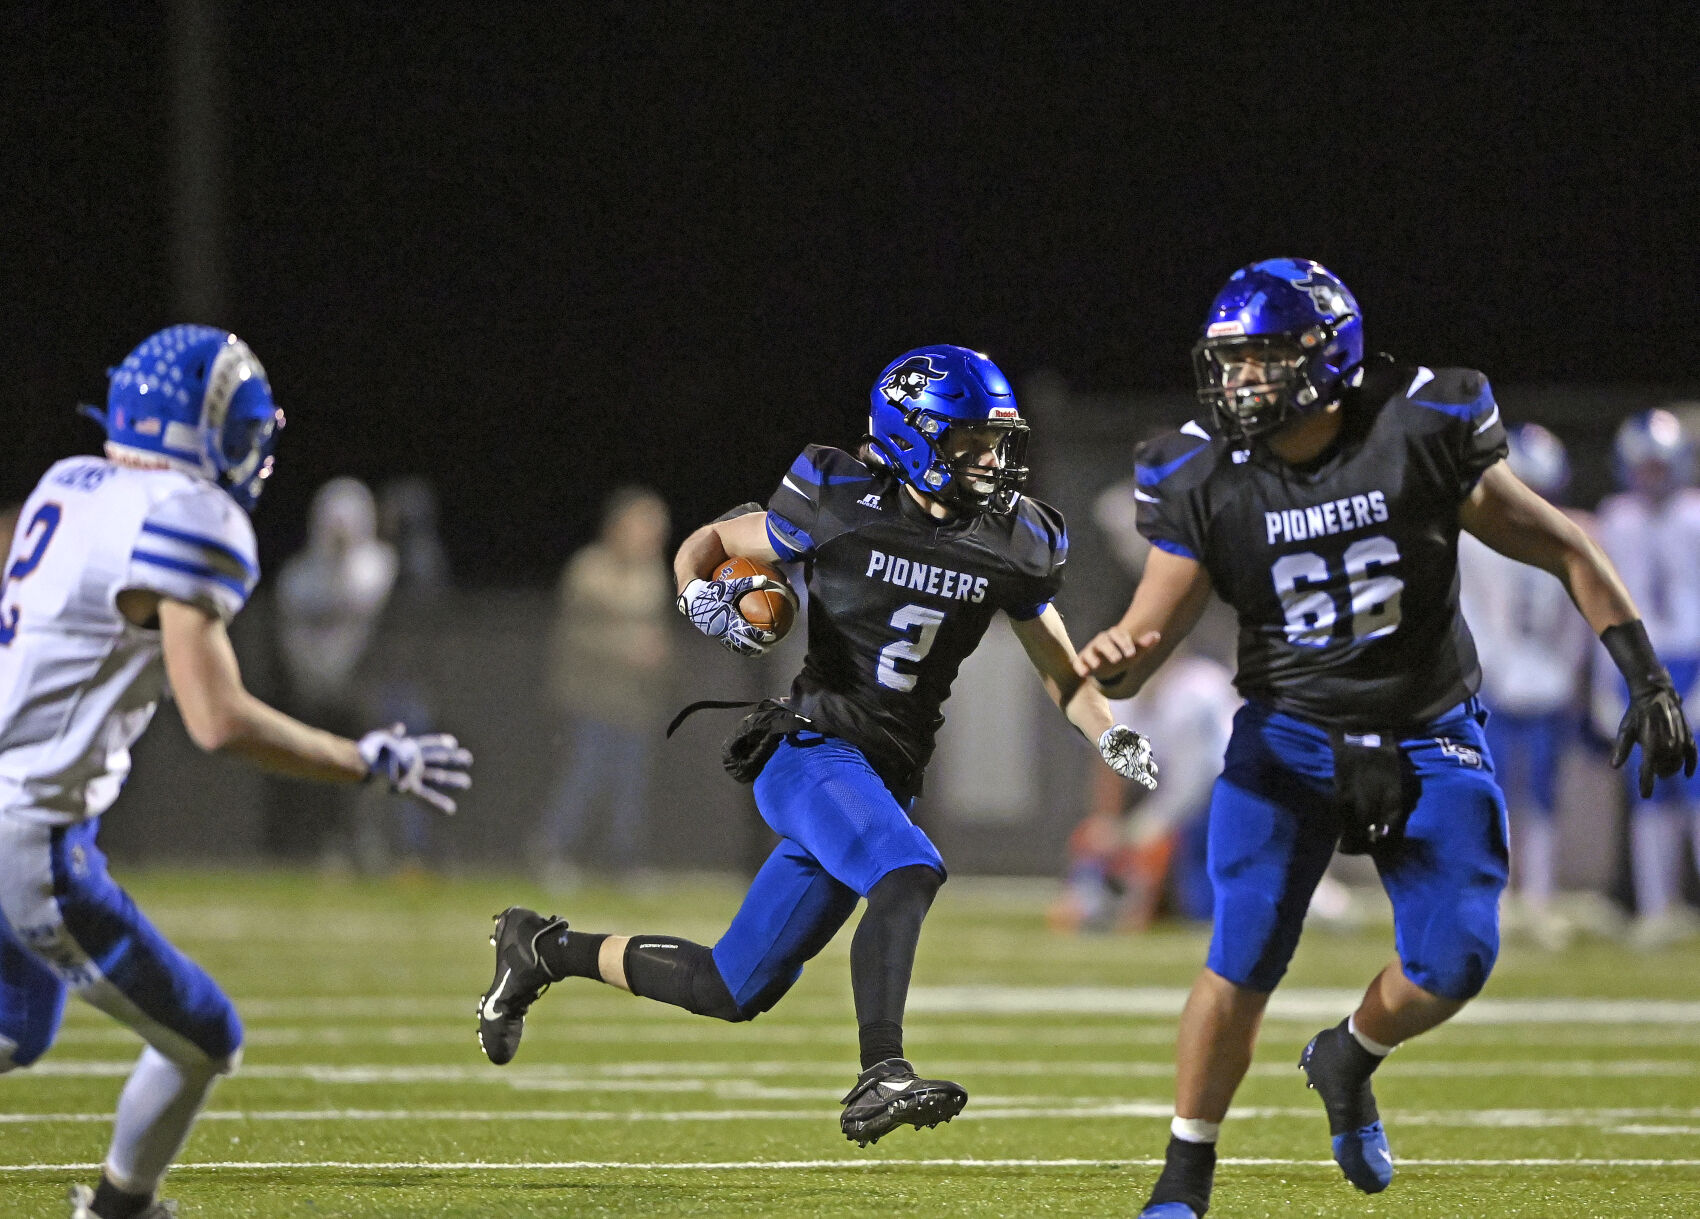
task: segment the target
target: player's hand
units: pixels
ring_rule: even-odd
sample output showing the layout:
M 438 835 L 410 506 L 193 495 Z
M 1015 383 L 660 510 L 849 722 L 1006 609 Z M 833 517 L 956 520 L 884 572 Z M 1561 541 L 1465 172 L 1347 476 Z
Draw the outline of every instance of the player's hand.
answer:
M 1656 778 L 1669 777 L 1681 769 L 1688 778 L 1694 776 L 1697 759 L 1696 743 L 1684 713 L 1680 696 L 1669 686 L 1649 686 L 1633 694 L 1619 727 L 1610 761 L 1613 768 L 1620 768 L 1626 763 L 1635 745 L 1640 745 L 1639 791 L 1643 799 L 1651 798 Z
M 731 580 L 691 580 L 679 594 L 676 605 L 699 631 L 717 640 L 730 651 L 743 656 L 760 656 L 777 637 L 773 632 L 763 631 L 749 623 L 737 609 L 740 599 L 759 585 L 757 577 L 741 577 Z
M 1106 730 L 1099 739 L 1098 748 L 1106 764 L 1119 775 L 1139 783 L 1150 791 L 1157 787 L 1158 766 L 1153 756 L 1149 740 L 1143 735 L 1125 725 L 1117 724 Z
M 368 778 L 377 777 L 386 779 L 392 792 L 416 796 L 450 816 L 456 811 L 456 803 L 445 789 L 464 790 L 471 786 L 471 778 L 468 772 L 473 760 L 472 753 L 460 746 L 456 738 L 448 734 L 408 735 L 405 724 L 397 723 L 390 728 L 369 732 L 357 742 L 357 748 L 368 769 Z
M 1148 631 L 1136 637 L 1118 624 L 1098 633 L 1080 650 L 1074 661 L 1074 670 L 1081 678 L 1095 678 L 1103 685 L 1112 686 L 1138 656 L 1156 646 L 1162 637 L 1158 631 Z

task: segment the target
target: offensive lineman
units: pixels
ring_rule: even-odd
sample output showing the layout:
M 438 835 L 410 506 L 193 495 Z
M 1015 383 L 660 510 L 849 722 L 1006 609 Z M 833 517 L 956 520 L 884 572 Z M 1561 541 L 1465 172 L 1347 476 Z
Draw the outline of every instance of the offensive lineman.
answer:
M 195 743 L 294 777 L 353 783 L 381 774 L 391 786 L 453 812 L 454 802 L 443 790 L 469 787 L 470 755 L 449 736 L 409 737 L 400 725 L 352 741 L 306 726 L 263 704 L 244 689 L 226 629 L 259 579 L 250 511 L 272 467 L 271 450 L 282 419 L 259 361 L 235 335 L 205 326 L 175 326 L 148 337 L 112 373 L 105 415 L 106 456 L 63 459 L 48 471 L 24 505 L 0 592 L 0 1071 L 29 1066 L 53 1044 L 68 990 L 117 1018 L 147 1043 L 120 1096 L 112 1142 L 98 1187 L 72 1187 L 72 1219 L 154 1219 L 176 1213 L 154 1195 L 217 1077 L 236 1069 L 243 1033 L 234 1007 L 210 976 L 165 940 L 110 877 L 95 839 L 101 816 L 118 796 L 130 768 L 130 752 L 169 686 Z
M 1075 665 L 1119 698 L 1135 692 L 1188 631 L 1213 587 L 1240 617 L 1238 689 L 1246 696 L 1212 800 L 1209 856 L 1216 903 L 1212 946 L 1182 1014 L 1177 1049 L 1177 1101 L 1165 1165 L 1143 1215 L 1149 1219 L 1199 1219 L 1209 1204 L 1219 1127 L 1250 1060 L 1262 1013 L 1295 948 L 1307 902 L 1336 845 L 1372 855 L 1394 909 L 1397 956 L 1371 984 L 1353 1015 L 1310 1040 L 1300 1064 L 1327 1109 L 1334 1157 L 1356 1188 L 1373 1194 L 1390 1184 L 1394 1167 L 1369 1080 L 1395 1046 L 1444 1022 L 1483 987 L 1498 952 L 1497 902 L 1507 877 L 1505 811 L 1482 730 L 1476 653 L 1458 609 L 1457 540 L 1461 526 L 1501 553 L 1548 570 L 1560 580 L 1627 679 L 1632 694 L 1612 758 L 1620 766 L 1639 743 L 1643 784 L 1695 764 L 1695 746 L 1678 697 L 1615 570 L 1574 522 L 1526 488 L 1505 464 L 1505 434 L 1486 378 L 1471 369 L 1416 367 L 1365 355 L 1359 306 L 1338 279 L 1311 260 L 1271 259 L 1238 270 L 1215 298 L 1194 357 L 1206 417 L 1150 444 L 1139 457 L 1140 527 L 1156 548 L 1128 611 L 1082 650 Z
M 872 391 L 868 444 L 860 457 L 823 445 L 808 447 L 787 472 L 766 509 L 705 526 L 688 537 L 675 559 L 680 608 L 698 628 L 739 654 L 759 654 L 770 642 L 735 609 L 753 582 L 706 579 L 729 556 L 802 561 L 810 597 L 808 654 L 787 701 L 762 707 L 735 740 L 762 816 L 783 840 L 760 870 L 726 932 L 712 948 L 661 935 L 599 935 L 515 906 L 497 917 L 495 978 L 480 1004 L 480 1042 L 493 1063 L 506 1063 L 517 1048 L 526 1011 L 550 982 L 584 976 L 724 1021 L 746 1021 L 773 1007 L 866 896 L 868 904 L 851 944 L 851 968 L 862 1072 L 845 1099 L 840 1130 L 865 1147 L 901 1124 L 928 1126 L 953 1118 L 967 1102 L 966 1090 L 951 1081 L 920 1078 L 904 1056 L 901 1025 L 921 923 L 946 873 L 937 849 L 909 817 L 953 678 L 1002 609 L 1054 701 L 1118 773 L 1154 787 L 1156 770 L 1144 737 L 1114 722 L 1104 696 L 1072 672 L 1074 652 L 1052 600 L 1060 586 L 1068 547 L 1063 520 L 1051 507 L 1022 495 L 1026 430 L 1005 377 L 986 356 L 957 347 L 931 346 L 908 353 L 887 367 Z

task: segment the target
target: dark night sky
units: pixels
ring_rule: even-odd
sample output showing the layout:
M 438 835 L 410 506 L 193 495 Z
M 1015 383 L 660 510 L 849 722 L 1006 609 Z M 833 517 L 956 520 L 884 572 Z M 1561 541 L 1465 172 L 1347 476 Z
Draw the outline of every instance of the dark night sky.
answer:
M 854 442 L 873 375 L 905 347 L 945 340 L 987 349 L 1014 378 L 1047 367 L 1083 389 L 1184 390 L 1192 334 L 1217 283 L 1239 263 L 1276 254 L 1312 255 L 1340 273 L 1365 305 L 1372 343 L 1429 361 L 1483 367 L 1499 384 L 1696 381 L 1690 364 L 1697 275 L 1694 21 L 1687 10 L 1553 5 L 1459 21 L 1457 5 L 1405 4 L 1359 26 L 1329 16 L 1347 6 L 1059 6 L 845 5 L 837 17 L 797 5 L 422 5 L 378 9 L 238 2 L 227 5 L 230 155 L 226 170 L 228 317 L 175 317 L 170 252 L 171 77 L 163 6 L 14 6 L 3 43 L 6 382 L 0 402 L 10 437 L 0 498 L 21 498 L 49 460 L 97 440 L 68 407 L 104 393 L 102 371 L 152 328 L 180 320 L 216 321 L 240 332 L 263 358 L 291 420 L 257 524 L 269 562 L 296 544 L 310 490 L 332 474 L 429 473 L 445 494 L 446 535 L 458 570 L 473 582 L 542 580 L 583 537 L 604 492 L 634 478 L 660 483 L 685 525 L 768 490 L 804 441 Z

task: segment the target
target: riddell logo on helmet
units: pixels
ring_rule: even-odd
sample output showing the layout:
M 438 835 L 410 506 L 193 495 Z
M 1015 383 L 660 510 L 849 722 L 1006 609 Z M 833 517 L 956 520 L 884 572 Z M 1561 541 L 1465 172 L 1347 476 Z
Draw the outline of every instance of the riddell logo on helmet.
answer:
M 880 388 L 887 401 L 894 405 L 919 397 L 932 381 L 943 379 L 946 373 L 933 367 L 928 356 L 912 356 L 890 372 L 880 384 Z
M 1244 324 L 1236 320 L 1227 320 L 1210 323 L 1206 331 L 1206 336 L 1212 338 L 1226 336 L 1242 336 L 1246 334 Z
M 1019 420 L 1020 416 L 1017 408 L 1011 407 L 992 407 L 988 415 L 988 419 L 996 421 L 1008 421 Z

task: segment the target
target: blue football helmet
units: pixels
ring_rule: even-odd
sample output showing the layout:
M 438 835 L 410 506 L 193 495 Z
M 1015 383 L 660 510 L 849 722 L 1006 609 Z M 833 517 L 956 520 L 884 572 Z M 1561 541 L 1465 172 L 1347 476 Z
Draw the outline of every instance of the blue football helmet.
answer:
M 1193 354 L 1199 399 L 1207 409 L 1208 427 L 1237 441 L 1270 431 L 1298 415 L 1320 411 L 1360 379 L 1365 352 L 1360 310 L 1353 296 L 1336 276 L 1309 259 L 1278 258 L 1258 262 L 1236 271 L 1215 297 Z
M 223 487 L 246 510 L 252 510 L 272 469 L 276 433 L 285 419 L 274 402 L 264 368 L 244 342 L 228 331 L 201 325 L 178 325 L 156 332 L 132 350 L 110 376 L 106 409 L 84 408 L 106 428 L 109 447 L 209 479 Z
M 925 495 L 966 508 L 1003 514 L 1011 511 L 1030 473 L 1024 462 L 1029 429 L 1019 414 L 1012 389 L 1003 374 L 986 355 L 956 346 L 938 345 L 912 349 L 886 367 L 870 393 L 869 437 L 875 457 L 891 468 L 900 479 Z M 995 464 L 979 464 L 989 452 Z
M 1691 484 L 1695 475 L 1695 454 L 1693 442 L 1677 415 L 1667 409 L 1655 409 L 1638 413 L 1625 420 L 1616 433 L 1613 449 L 1614 476 L 1621 487 L 1660 499 Z
M 1525 484 L 1547 499 L 1556 500 L 1568 486 L 1570 473 L 1567 451 L 1561 440 L 1549 430 L 1537 424 L 1527 423 L 1510 428 L 1507 435 L 1509 450 L 1508 463 L 1512 472 Z

